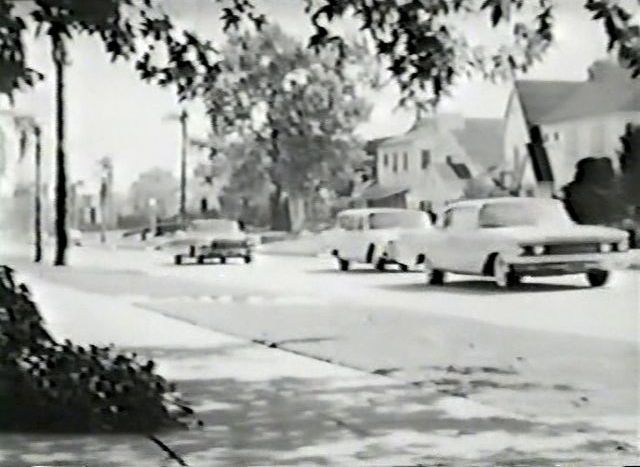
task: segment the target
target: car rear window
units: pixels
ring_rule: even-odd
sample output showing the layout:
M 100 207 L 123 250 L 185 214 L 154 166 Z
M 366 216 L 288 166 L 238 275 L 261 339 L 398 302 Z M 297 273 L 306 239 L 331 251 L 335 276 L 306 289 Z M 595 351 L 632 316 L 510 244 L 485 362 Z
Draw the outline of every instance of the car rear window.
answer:
M 406 212 L 399 211 L 397 212 L 387 212 L 373 213 L 369 215 L 369 225 L 371 229 L 400 228 L 421 228 L 426 227 L 430 224 L 428 217 L 425 212 L 407 210 Z
M 232 220 L 220 219 L 207 219 L 205 220 L 200 220 L 194 221 L 192 225 L 192 229 L 197 232 L 208 232 L 231 233 L 237 232 L 240 230 L 237 222 Z
M 485 205 L 480 209 L 479 216 L 479 223 L 482 228 L 493 228 L 517 226 L 558 225 L 562 225 L 571 224 L 572 222 L 561 204 L 554 202 L 504 202 L 502 203 L 490 203 Z

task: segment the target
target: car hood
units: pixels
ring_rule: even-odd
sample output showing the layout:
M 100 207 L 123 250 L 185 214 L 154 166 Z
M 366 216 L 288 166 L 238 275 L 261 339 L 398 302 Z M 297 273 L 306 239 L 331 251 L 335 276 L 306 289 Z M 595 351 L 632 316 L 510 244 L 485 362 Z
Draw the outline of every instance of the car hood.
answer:
M 625 231 L 618 229 L 603 226 L 585 225 L 548 226 L 533 226 L 511 227 L 496 228 L 495 231 L 501 235 L 520 242 L 541 243 L 570 243 L 593 242 L 617 242 L 626 239 L 628 235 Z

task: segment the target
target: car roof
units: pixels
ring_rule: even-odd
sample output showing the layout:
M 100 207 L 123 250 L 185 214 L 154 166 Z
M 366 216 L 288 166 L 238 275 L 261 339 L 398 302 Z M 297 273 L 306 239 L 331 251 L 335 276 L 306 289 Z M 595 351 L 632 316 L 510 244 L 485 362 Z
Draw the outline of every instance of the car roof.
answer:
M 354 209 L 347 209 L 340 212 L 337 216 L 350 215 L 356 215 L 377 214 L 386 213 L 407 212 L 411 212 L 422 213 L 422 211 L 417 210 L 413 209 L 401 208 L 356 208 Z
M 496 197 L 494 198 L 486 198 L 462 200 L 450 203 L 446 208 L 448 209 L 456 207 L 481 207 L 488 204 L 519 203 L 524 204 L 556 204 L 561 201 L 551 198 L 516 197 Z

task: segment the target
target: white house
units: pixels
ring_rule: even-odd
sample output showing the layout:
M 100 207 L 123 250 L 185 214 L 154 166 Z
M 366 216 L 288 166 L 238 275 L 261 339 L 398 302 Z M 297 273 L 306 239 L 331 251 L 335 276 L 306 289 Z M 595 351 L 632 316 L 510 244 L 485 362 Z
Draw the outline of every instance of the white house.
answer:
M 573 178 L 576 164 L 580 159 L 590 156 L 605 156 L 612 159 L 614 167 L 617 167 L 617 152 L 620 147 L 620 137 L 628 123 L 640 123 L 640 81 L 631 79 L 629 72 L 611 61 L 603 60 L 596 62 L 590 67 L 587 80 L 579 82 L 565 81 L 517 81 L 509 100 L 505 117 L 505 152 L 509 167 L 517 166 L 524 154 L 527 158 L 522 170 L 525 184 L 537 184 L 536 191 L 540 194 L 556 193 Z
M 450 114 L 440 114 L 421 119 L 405 134 L 391 137 L 379 142 L 377 149 L 376 167 L 377 183 L 363 194 L 370 205 L 405 206 L 415 208 L 423 208 L 431 206 L 436 210 L 447 202 L 461 197 L 469 179 L 500 164 L 503 158 L 502 147 L 502 121 L 493 119 L 466 119 L 460 115 Z

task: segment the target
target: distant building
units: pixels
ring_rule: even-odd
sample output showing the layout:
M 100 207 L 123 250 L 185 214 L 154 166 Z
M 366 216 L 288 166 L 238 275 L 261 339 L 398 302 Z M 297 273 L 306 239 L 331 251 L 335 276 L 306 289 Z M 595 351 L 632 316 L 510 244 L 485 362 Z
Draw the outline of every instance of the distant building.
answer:
M 608 60 L 596 61 L 590 68 L 588 79 L 584 81 L 517 81 L 509 100 L 505 117 L 505 152 L 508 166 L 520 174 L 527 189 L 549 195 L 557 192 L 573 178 L 576 163 L 583 158 L 591 156 L 605 156 L 611 158 L 617 168 L 617 152 L 620 147 L 619 139 L 628 123 L 640 123 L 640 81 L 631 79 L 629 71 Z
M 430 207 L 436 209 L 448 202 L 462 197 L 465 187 L 471 178 L 500 164 L 503 158 L 502 141 L 502 121 L 494 119 L 466 119 L 460 115 L 448 114 L 441 114 L 421 119 L 405 134 L 384 139 L 378 143 L 376 158 L 376 183 L 363 191 L 362 195 L 370 206 L 394 206 L 426 209 Z

